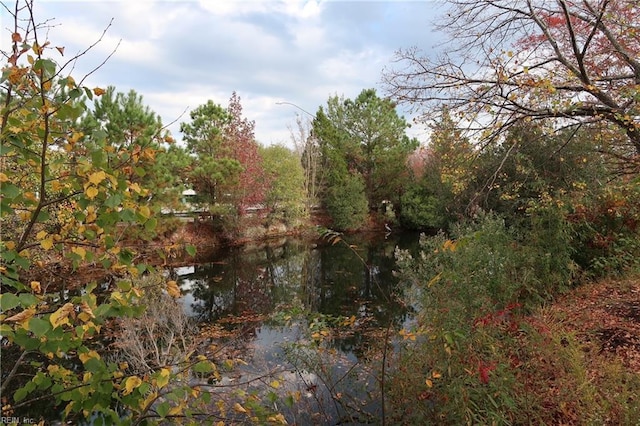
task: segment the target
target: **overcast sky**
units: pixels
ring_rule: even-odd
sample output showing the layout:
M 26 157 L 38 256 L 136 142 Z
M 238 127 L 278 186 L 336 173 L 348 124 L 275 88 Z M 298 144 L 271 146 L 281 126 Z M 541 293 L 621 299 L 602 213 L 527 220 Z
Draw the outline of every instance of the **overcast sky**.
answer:
M 283 143 L 291 146 L 288 127 L 294 125 L 296 113 L 305 115 L 294 106 L 277 102 L 291 103 L 312 114 L 333 95 L 355 98 L 364 88 L 377 88 L 379 95 L 384 95 L 379 86 L 382 69 L 390 64 L 396 49 L 416 46 L 433 53 L 443 38 L 432 31 L 432 24 L 442 10 L 436 1 L 375 1 L 289 0 L 275 1 L 247 0 L 157 1 L 153 0 L 97 1 L 56 1 L 36 0 L 36 20 L 55 18 L 56 28 L 50 32 L 49 38 L 54 46 L 65 46 L 65 57 L 78 52 L 97 40 L 104 29 L 113 21 L 101 43 L 79 61 L 73 73 L 76 80 L 103 61 L 120 42 L 118 49 L 106 64 L 87 80 L 88 85 L 104 87 L 112 84 L 120 93 L 133 89 L 143 96 L 144 103 L 161 116 L 164 124 L 179 120 L 169 128 L 176 139 L 180 139 L 179 122 L 189 120 L 188 111 L 210 99 L 226 107 L 233 90 L 239 94 L 245 117 L 256 122 L 256 139 L 262 144 Z M 3 39 L 7 39 L 7 23 L 3 23 Z M 412 133 L 419 136 L 421 130 L 414 128 Z

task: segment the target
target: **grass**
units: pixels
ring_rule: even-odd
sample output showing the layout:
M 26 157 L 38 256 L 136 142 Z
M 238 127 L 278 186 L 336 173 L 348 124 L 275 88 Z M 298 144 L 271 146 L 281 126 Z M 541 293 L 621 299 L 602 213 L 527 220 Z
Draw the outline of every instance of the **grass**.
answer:
M 404 352 L 391 381 L 390 397 L 394 419 L 405 424 L 415 424 L 610 425 L 640 425 L 640 320 L 629 315 L 640 312 L 628 307 L 640 307 L 640 277 L 631 276 L 616 281 L 608 280 L 586 284 L 567 294 L 555 302 L 511 319 L 517 326 L 495 323 L 476 328 L 467 338 L 458 340 L 459 347 L 445 348 L 445 341 L 435 336 L 427 337 Z M 613 342 L 603 330 L 623 330 Z M 441 378 L 425 383 L 434 370 L 441 372 Z

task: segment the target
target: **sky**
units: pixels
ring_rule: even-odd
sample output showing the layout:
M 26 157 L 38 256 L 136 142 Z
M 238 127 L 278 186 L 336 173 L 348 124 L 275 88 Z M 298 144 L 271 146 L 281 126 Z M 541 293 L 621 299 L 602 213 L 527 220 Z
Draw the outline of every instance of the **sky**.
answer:
M 295 126 L 296 115 L 306 118 L 335 95 L 353 99 L 364 89 L 376 88 L 380 97 L 385 95 L 380 85 L 383 69 L 392 65 L 394 53 L 400 48 L 419 47 L 427 54 L 436 53 L 444 37 L 434 32 L 433 24 L 443 10 L 435 0 L 403 1 L 283 0 L 188 0 L 178 1 L 136 0 L 91 0 L 77 1 L 35 0 L 36 21 L 52 19 L 48 38 L 54 46 L 65 46 L 63 61 L 98 41 L 106 28 L 103 39 L 76 63 L 72 75 L 77 80 L 99 65 L 116 49 L 107 62 L 83 82 L 90 87 L 114 86 L 119 93 L 134 90 L 143 97 L 143 103 L 160 116 L 176 139 L 180 141 L 179 122 L 189 121 L 189 111 L 209 100 L 226 107 L 233 91 L 240 95 L 244 118 L 255 121 L 256 140 L 263 145 L 281 143 L 292 147 L 290 128 Z M 3 51 L 10 36 L 10 24 L 2 17 Z M 415 125 L 408 133 L 423 140 L 427 133 Z M 400 114 L 411 120 L 410 113 L 400 110 Z

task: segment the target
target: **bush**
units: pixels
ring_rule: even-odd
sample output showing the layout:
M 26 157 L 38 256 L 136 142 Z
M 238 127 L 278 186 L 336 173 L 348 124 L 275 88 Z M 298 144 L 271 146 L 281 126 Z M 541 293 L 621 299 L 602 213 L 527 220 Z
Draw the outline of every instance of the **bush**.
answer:
M 451 202 L 452 194 L 444 189 L 435 191 L 424 183 L 416 183 L 407 188 L 407 191 L 401 195 L 401 211 L 400 220 L 403 226 L 410 229 L 448 229 L 449 223 L 451 219 L 447 211 L 448 207 Z M 444 188 L 445 186 L 442 182 L 438 182 L 438 188 Z
M 640 266 L 640 179 L 636 179 L 628 183 L 608 188 L 601 192 L 585 198 L 582 203 L 576 204 L 573 208 L 569 218 L 573 225 L 573 244 L 575 252 L 575 261 L 592 276 L 616 275 L 633 268 Z
M 164 290 L 166 278 L 157 272 L 134 280 L 134 286 L 139 289 L 141 296 L 138 302 L 140 306 L 144 307 L 144 311 L 141 315 L 134 317 L 123 317 L 118 319 L 119 327 L 114 346 L 117 350 L 117 360 L 128 364 L 129 372 L 133 374 L 143 374 L 167 366 L 177 365 L 188 357 L 189 353 L 195 351 L 198 345 L 197 328 L 193 322 L 185 313 L 181 302 L 168 294 Z
M 441 233 L 435 237 L 422 239 L 420 256 L 412 257 L 406 252 L 397 252 L 400 276 L 411 282 L 418 297 L 419 325 L 417 330 L 427 337 L 415 347 L 400 352 L 397 369 L 392 374 L 389 396 L 396 420 L 403 423 L 450 424 L 507 424 L 516 422 L 527 409 L 526 404 L 532 402 L 521 398 L 523 387 L 512 364 L 518 359 L 520 331 L 519 314 L 529 310 L 568 285 L 572 271 L 566 226 L 560 211 L 543 208 L 531 213 L 528 231 L 508 229 L 503 219 L 495 215 L 482 215 L 477 222 L 458 226 L 450 239 Z M 407 408 L 407 392 L 419 402 Z

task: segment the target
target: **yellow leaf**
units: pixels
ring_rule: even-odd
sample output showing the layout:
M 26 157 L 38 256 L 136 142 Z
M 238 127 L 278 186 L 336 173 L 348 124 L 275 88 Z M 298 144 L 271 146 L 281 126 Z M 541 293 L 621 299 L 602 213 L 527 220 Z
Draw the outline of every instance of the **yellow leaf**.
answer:
M 44 239 L 47 235 L 47 232 L 43 230 L 41 230 L 36 234 L 36 238 L 39 240 L 40 240 Z
M 440 272 L 428 282 L 427 287 L 429 287 L 433 286 L 436 282 L 440 280 L 442 272 Z
M 56 192 L 61 190 L 63 186 L 59 181 L 56 180 L 52 182 L 52 190 Z
M 433 383 L 430 379 L 426 379 L 425 382 L 425 383 L 429 388 L 433 387 Z
M 280 382 L 276 380 L 273 380 L 270 384 L 271 387 L 275 389 L 278 389 L 280 386 Z
M 156 392 L 151 392 L 143 402 L 141 406 L 142 408 L 146 408 L 148 407 L 157 399 L 158 395 Z
M 65 416 L 69 416 L 69 414 L 72 410 L 74 405 L 74 401 L 70 401 L 66 406 L 64 410 Z
M 149 160 L 153 161 L 155 158 L 156 150 L 152 148 L 147 148 L 143 150 L 143 157 L 144 157 Z
M 100 359 L 100 356 L 96 351 L 92 350 L 87 353 L 83 353 L 79 354 L 79 358 L 83 364 L 84 364 L 91 359 Z
M 81 312 L 87 315 L 88 315 L 89 318 L 95 318 L 95 316 L 91 308 L 86 301 L 83 301 L 80 306 L 81 310 Z
M 30 286 L 33 292 L 38 293 L 38 294 L 41 293 L 41 287 L 40 282 L 36 281 L 31 281 Z
M 444 244 L 443 245 L 443 249 L 445 250 L 449 250 L 453 252 L 456 250 L 456 242 L 451 240 L 446 240 Z
M 4 173 L 0 172 L 0 183 L 3 183 L 9 181 L 9 180 L 8 176 Z
M 169 416 L 174 416 L 183 414 L 182 413 L 184 408 L 182 405 L 178 405 L 178 406 L 173 407 L 168 413 Z
M 138 183 L 134 183 L 129 186 L 129 187 L 131 190 L 139 194 L 140 193 L 142 189 L 140 187 Z
M 97 87 L 93 89 L 93 93 L 97 96 L 101 96 L 105 94 L 107 92 L 104 89 Z
M 162 368 L 160 372 L 160 374 L 156 381 L 157 382 L 157 386 L 161 388 L 167 385 L 169 381 L 170 374 L 170 370 L 167 368 Z
M 84 248 L 80 247 L 72 247 L 72 252 L 76 254 L 82 258 L 83 259 L 85 259 L 86 254 L 86 250 Z
M 439 372 L 435 371 L 433 371 L 432 374 L 432 378 L 436 379 L 441 378 L 441 374 Z
M 74 132 L 71 137 L 68 140 L 72 145 L 78 142 L 84 135 L 84 133 L 82 132 Z M 105 172 L 100 172 L 103 173 Z
M 122 394 L 126 395 L 130 394 L 134 389 L 138 387 L 142 384 L 142 380 L 138 377 L 136 376 L 132 376 L 127 378 L 124 382 L 125 390 Z
M 169 295 L 175 298 L 179 298 L 181 295 L 181 293 L 176 281 L 172 280 L 167 282 L 167 291 Z
M 106 173 L 103 171 L 97 171 L 99 172 L 92 173 L 89 177 L 89 182 L 97 186 L 98 185 L 106 178 Z
M 53 244 L 53 237 L 51 236 L 47 237 L 49 238 L 44 239 L 41 241 L 40 242 L 41 247 L 45 250 L 48 250 L 52 248 Z
M 60 308 L 56 312 L 52 313 L 49 320 L 53 327 L 54 328 L 64 324 L 69 324 L 68 318 L 74 311 L 74 305 L 71 303 L 67 303 Z
M 235 411 L 242 413 L 247 413 L 247 411 L 243 406 L 236 402 L 233 407 Z
M 14 249 L 16 244 L 15 243 L 14 241 L 5 241 L 5 246 L 8 250 L 12 250 Z
M 142 216 L 146 219 L 147 219 L 151 216 L 151 212 L 148 206 L 141 206 L 139 211 Z
M 92 373 L 90 372 L 85 372 L 83 376 L 83 383 L 89 383 L 91 381 L 92 377 Z
M 279 414 L 271 416 L 267 419 L 270 422 L 277 423 L 285 425 L 288 424 L 283 414 Z
M 98 194 L 99 192 L 97 188 L 93 186 L 89 186 L 85 191 L 85 193 L 89 199 L 91 199 L 95 198 Z

